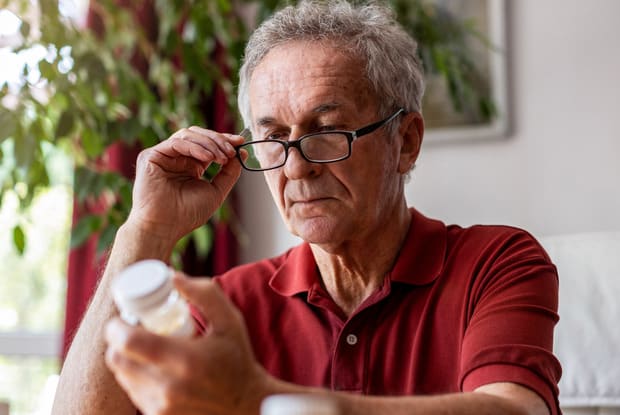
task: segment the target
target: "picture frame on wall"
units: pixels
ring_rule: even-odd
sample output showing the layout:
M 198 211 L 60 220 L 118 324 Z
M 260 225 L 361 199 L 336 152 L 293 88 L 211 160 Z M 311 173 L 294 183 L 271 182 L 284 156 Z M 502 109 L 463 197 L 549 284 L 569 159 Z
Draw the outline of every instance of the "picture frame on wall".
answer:
M 506 0 L 435 0 L 433 1 L 460 20 L 472 22 L 481 37 L 473 37 L 468 44 L 471 50 L 473 60 L 481 76 L 483 89 L 488 88 L 488 94 L 496 111 L 489 119 L 484 120 L 477 116 L 455 110 L 444 79 L 438 75 L 428 75 L 426 81 L 426 91 L 423 103 L 423 112 L 426 125 L 425 142 L 430 143 L 455 142 L 503 138 L 508 136 L 510 124 L 509 115 L 507 60 Z

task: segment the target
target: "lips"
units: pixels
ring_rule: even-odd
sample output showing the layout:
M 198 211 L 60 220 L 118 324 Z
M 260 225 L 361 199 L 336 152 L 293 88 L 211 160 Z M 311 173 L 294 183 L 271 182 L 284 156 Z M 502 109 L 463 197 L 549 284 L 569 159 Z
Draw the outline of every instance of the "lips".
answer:
M 296 203 L 309 203 L 325 199 L 331 198 L 331 196 L 326 194 L 322 192 L 306 191 L 302 192 L 298 190 L 297 192 L 289 192 L 288 195 L 285 191 L 285 198 L 290 201 L 291 204 Z M 295 193 L 291 195 L 290 193 Z
M 319 186 L 315 184 L 311 189 L 310 186 L 298 186 L 285 188 L 284 193 L 284 198 L 290 205 L 297 204 L 307 204 L 325 201 L 330 199 L 334 199 L 336 194 L 333 190 L 333 186 Z
M 319 204 L 326 202 L 333 199 L 332 197 L 322 196 L 314 196 L 310 197 L 306 197 L 293 199 L 289 199 L 288 205 L 290 209 L 295 206 L 299 208 L 309 208 L 312 206 L 319 206 Z
M 325 201 L 330 199 L 332 198 L 324 197 L 315 197 L 311 198 L 307 198 L 294 200 L 291 200 L 291 205 L 298 204 L 308 204 L 320 202 Z

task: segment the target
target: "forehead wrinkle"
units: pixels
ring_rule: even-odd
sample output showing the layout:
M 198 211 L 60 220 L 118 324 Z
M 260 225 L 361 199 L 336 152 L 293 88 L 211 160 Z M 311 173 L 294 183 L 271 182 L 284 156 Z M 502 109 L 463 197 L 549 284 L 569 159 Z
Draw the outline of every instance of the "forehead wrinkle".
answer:
M 256 106 L 252 111 L 256 128 L 270 128 L 285 120 L 295 125 L 309 121 L 309 117 L 314 118 L 346 110 L 346 114 L 355 114 L 368 105 L 368 87 L 367 80 L 359 65 L 352 65 L 351 57 L 325 44 L 313 42 L 295 42 L 281 45 L 270 51 L 256 67 L 251 77 L 248 93 L 252 104 Z M 308 64 L 284 67 L 278 63 L 288 59 L 298 63 L 309 60 Z
M 334 110 L 342 106 L 340 105 L 342 104 L 335 102 L 331 102 L 327 103 L 324 103 L 317 106 L 313 108 L 311 112 L 316 113 L 326 113 Z
M 273 117 L 265 116 L 267 117 L 263 117 L 259 118 L 256 122 L 257 126 L 261 127 L 264 126 L 269 125 L 275 122 L 275 120 Z
M 335 102 L 329 102 L 327 103 L 322 103 L 311 109 L 311 113 L 321 114 L 330 112 L 342 107 L 342 104 Z M 271 116 L 265 116 L 259 118 L 256 122 L 256 126 L 262 127 L 270 125 L 276 122 L 275 118 Z

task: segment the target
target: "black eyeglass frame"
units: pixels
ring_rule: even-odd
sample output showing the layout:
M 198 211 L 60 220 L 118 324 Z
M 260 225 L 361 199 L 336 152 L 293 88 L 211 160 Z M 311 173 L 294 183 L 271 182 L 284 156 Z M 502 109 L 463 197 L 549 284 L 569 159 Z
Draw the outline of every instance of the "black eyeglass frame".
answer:
M 384 119 L 363 127 L 354 131 L 340 130 L 333 130 L 306 134 L 295 140 L 290 141 L 274 139 L 272 140 L 264 140 L 250 141 L 235 147 L 236 155 L 244 169 L 250 171 L 266 171 L 276 169 L 285 165 L 289 155 L 289 148 L 296 148 L 303 159 L 309 162 L 323 164 L 331 163 L 345 160 L 351 156 L 351 149 L 353 141 L 363 136 L 371 133 L 395 119 L 396 117 L 405 112 L 404 108 L 400 108 L 395 113 Z M 342 134 L 347 137 L 348 145 L 348 151 L 346 155 L 334 159 L 324 160 L 314 160 L 306 156 L 301 147 L 302 142 L 314 136 L 324 135 L 326 134 Z M 247 146 L 262 142 L 279 143 L 284 147 L 285 156 L 283 161 L 279 165 L 267 168 L 263 168 L 257 169 L 246 166 L 242 160 L 240 150 Z M 242 132 L 240 135 L 246 136 Z

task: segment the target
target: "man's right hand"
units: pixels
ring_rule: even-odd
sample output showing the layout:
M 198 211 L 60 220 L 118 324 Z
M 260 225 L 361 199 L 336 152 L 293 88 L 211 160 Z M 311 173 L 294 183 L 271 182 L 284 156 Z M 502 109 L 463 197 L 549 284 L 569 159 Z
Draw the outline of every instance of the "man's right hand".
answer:
M 243 143 L 244 139 L 240 136 L 220 133 L 198 127 L 192 127 L 178 131 L 165 141 L 143 151 L 138 155 L 133 195 L 133 205 L 127 222 L 143 230 L 166 239 L 173 243 L 185 235 L 206 222 L 223 202 L 240 175 L 241 166 L 235 155 L 234 146 Z M 223 167 L 211 182 L 202 178 L 205 170 L 214 161 Z

